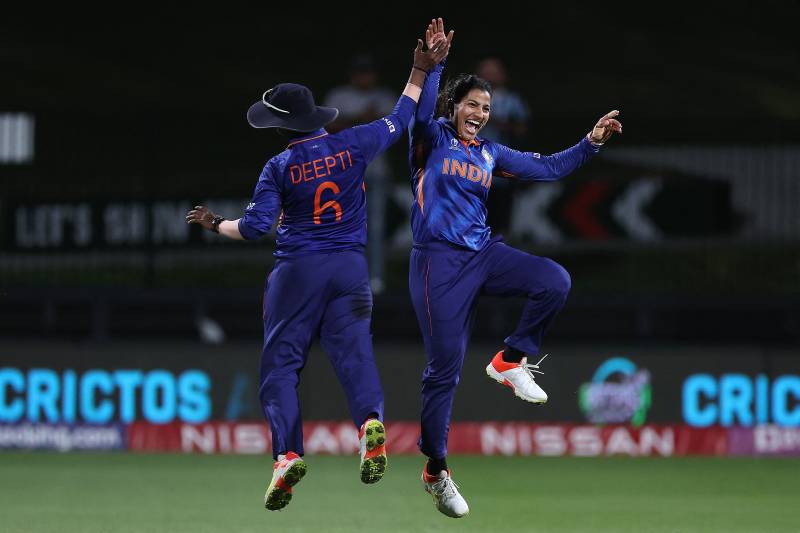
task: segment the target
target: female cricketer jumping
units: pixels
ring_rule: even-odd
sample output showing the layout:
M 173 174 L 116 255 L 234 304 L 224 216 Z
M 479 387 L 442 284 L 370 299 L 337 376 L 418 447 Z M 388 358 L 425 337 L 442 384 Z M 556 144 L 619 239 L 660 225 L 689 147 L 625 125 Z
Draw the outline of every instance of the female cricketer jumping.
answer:
M 187 221 L 234 239 L 256 239 L 269 232 L 278 214 L 282 213 L 277 230 L 275 266 L 266 281 L 263 300 L 264 344 L 260 367 L 260 400 L 272 432 L 272 448 L 275 461 L 272 479 L 264 498 L 266 509 L 275 510 L 285 507 L 292 497 L 292 488 L 305 474 L 302 426 L 297 388 L 313 337 L 318 335 L 345 392 L 353 420 L 359 431 L 361 453 L 360 476 L 363 483 L 379 482 L 387 466 L 383 420 L 383 395 L 373 353 L 370 329 L 372 299 L 364 251 L 366 240 L 366 215 L 365 170 L 369 162 L 401 138 L 414 113 L 426 75 L 447 55 L 451 41 L 444 39 L 425 52 L 419 39 L 409 80 L 391 115 L 332 135 L 323 128 L 339 114 L 337 109 L 316 106 L 311 91 L 303 86 L 286 82 L 266 91 L 247 113 L 248 122 L 255 128 L 278 128 L 292 139 L 285 150 L 268 161 L 260 176 L 251 202 L 238 220 L 227 220 L 198 205 L 187 214 Z
M 427 365 L 423 375 L 420 450 L 429 458 L 422 475 L 425 489 L 432 494 L 438 510 L 451 517 L 461 517 L 470 510 L 452 480 L 446 463 L 447 440 L 452 403 L 475 313 L 478 294 L 528 298 L 517 328 L 505 339 L 505 347 L 495 355 L 485 370 L 490 377 L 510 387 L 519 398 L 536 403 L 545 403 L 548 397 L 533 379 L 539 365 L 527 365 L 527 356 L 537 356 L 546 328 L 565 303 L 571 282 L 566 270 L 550 259 L 534 256 L 506 245 L 500 237 L 493 237 L 486 223 L 486 203 L 494 175 L 524 181 L 551 181 L 564 177 L 588 161 L 614 133 L 623 130 L 616 118 L 618 111 L 607 113 L 575 146 L 550 156 L 517 151 L 477 135 L 491 116 L 491 85 L 476 76 L 462 74 L 451 81 L 439 96 L 439 119 L 433 117 L 443 63 L 428 76 L 414 120 L 410 125 L 410 162 L 415 200 L 411 215 L 414 244 L 410 259 L 409 288 L 427 354 Z M 440 19 L 432 21 L 425 36 L 429 46 L 444 39 L 444 23 Z

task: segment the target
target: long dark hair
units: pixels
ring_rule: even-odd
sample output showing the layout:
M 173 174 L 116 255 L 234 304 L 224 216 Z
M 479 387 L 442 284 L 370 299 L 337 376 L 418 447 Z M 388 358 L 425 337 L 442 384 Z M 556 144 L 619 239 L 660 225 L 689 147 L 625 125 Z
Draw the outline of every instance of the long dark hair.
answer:
M 440 92 L 437 98 L 436 109 L 436 116 L 442 116 L 448 118 L 452 115 L 455 104 L 460 102 L 472 89 L 480 89 L 492 95 L 492 88 L 489 82 L 473 74 L 461 74 L 448 80 L 447 84 Z

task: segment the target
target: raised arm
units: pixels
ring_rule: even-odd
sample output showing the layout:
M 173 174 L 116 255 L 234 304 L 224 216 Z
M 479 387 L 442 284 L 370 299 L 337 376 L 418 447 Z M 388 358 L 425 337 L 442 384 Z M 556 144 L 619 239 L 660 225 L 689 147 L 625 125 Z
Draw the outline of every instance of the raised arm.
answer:
M 430 26 L 426 33 L 426 40 L 427 50 L 423 50 L 423 44 L 422 40 L 418 39 L 416 48 L 414 51 L 414 61 L 410 75 L 405 89 L 403 94 L 412 98 L 415 102 L 419 102 L 420 95 L 426 82 L 426 78 L 436 69 L 440 66 L 449 53 L 450 48 L 453 36 L 453 30 L 448 37 L 431 36 Z
M 620 113 L 615 110 L 601 117 L 591 131 L 577 144 L 563 151 L 547 156 L 531 152 L 520 152 L 499 144 L 494 144 L 495 148 L 496 167 L 495 174 L 505 177 L 514 178 L 529 181 L 553 181 L 568 175 L 588 161 L 614 133 L 622 133 L 622 124 L 614 118 Z
M 351 128 L 357 137 L 363 153 L 369 161 L 400 139 L 412 118 L 424 84 L 426 76 L 446 57 L 449 51 L 451 39 L 440 39 L 431 47 L 424 51 L 422 39 L 418 39 L 414 54 L 414 59 L 408 81 L 400 98 L 391 114 L 368 124 Z
M 434 67 L 427 76 L 417 108 L 414 119 L 412 134 L 416 137 L 426 138 L 430 136 L 435 110 L 441 76 L 445 64 L 446 56 L 445 58 Z M 449 46 L 453 39 L 454 31 L 452 30 L 445 36 L 443 18 L 431 20 L 426 33 L 426 43 L 429 48 L 434 47 L 443 42 L 447 42 L 449 54 Z

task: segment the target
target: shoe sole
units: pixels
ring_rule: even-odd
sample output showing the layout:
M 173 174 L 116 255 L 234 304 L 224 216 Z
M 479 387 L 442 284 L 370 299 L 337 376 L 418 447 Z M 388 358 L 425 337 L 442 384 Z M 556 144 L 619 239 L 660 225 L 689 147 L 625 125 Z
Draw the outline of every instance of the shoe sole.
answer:
M 265 499 L 265 508 L 269 510 L 278 510 L 282 509 L 288 505 L 292 498 L 292 492 L 277 484 L 267 495 Z M 290 488 L 294 486 L 303 478 L 307 471 L 307 465 L 302 461 L 297 461 L 284 473 L 283 478 L 284 484 Z
M 388 462 L 385 450 L 386 434 L 383 424 L 379 420 L 371 423 L 365 428 L 366 448 L 368 452 L 372 452 L 377 448 L 381 448 L 380 454 L 364 460 L 361 464 L 360 469 L 360 478 L 363 483 L 368 484 L 372 484 L 381 480 L 386 470 Z
M 501 385 L 512 389 L 516 397 L 533 404 L 541 405 L 546 403 L 548 399 L 541 400 L 532 398 L 525 396 L 518 392 L 514 385 L 502 376 L 499 372 L 495 370 L 491 363 L 486 368 L 486 375 L 495 382 Z

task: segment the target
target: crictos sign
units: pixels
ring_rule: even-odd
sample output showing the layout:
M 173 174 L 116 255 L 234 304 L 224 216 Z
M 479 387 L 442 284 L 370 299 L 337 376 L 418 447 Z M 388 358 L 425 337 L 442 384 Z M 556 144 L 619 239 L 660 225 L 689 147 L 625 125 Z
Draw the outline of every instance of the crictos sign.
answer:
M 192 369 L 176 374 L 168 370 L 158 369 L 147 371 L 136 369 L 124 369 L 110 370 L 92 369 L 81 372 L 69 369 L 58 371 L 46 368 L 19 369 L 6 367 L 0 369 L 0 422 L 8 423 L 27 422 L 106 424 L 113 421 L 128 422 L 143 420 L 159 424 L 175 421 L 198 423 L 208 420 L 211 414 L 212 404 L 210 396 L 211 380 L 207 372 Z
M 795 427 L 800 426 L 800 375 L 779 375 L 772 380 L 766 375 L 751 376 L 731 373 L 718 376 L 707 374 L 692 374 L 683 383 L 682 395 L 683 415 L 685 422 L 695 427 L 705 427 L 718 424 L 725 427 L 732 426 L 743 426 L 747 427 L 771 422 L 779 426 Z

